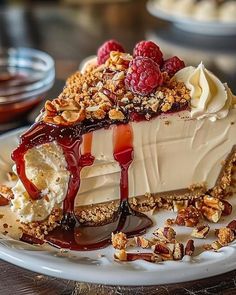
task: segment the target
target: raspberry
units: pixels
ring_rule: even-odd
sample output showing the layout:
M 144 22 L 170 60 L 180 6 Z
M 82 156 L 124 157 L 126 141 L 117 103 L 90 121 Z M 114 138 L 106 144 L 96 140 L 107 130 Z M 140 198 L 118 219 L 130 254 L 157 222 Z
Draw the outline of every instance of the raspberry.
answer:
M 165 60 L 162 68 L 162 72 L 164 72 L 164 71 L 168 73 L 171 78 L 176 72 L 177 72 L 183 68 L 185 67 L 185 65 L 184 61 L 180 60 L 177 56 L 175 56 L 170 58 L 166 60 Z
M 140 57 L 140 56 L 135 58 L 130 62 L 129 67 L 125 80 L 126 87 L 133 92 L 142 95 L 146 95 L 151 93 L 155 90 L 157 86 L 161 85 L 163 81 L 162 73 L 161 72 L 158 64 L 157 64 L 151 59 L 147 57 Z
M 133 52 L 133 56 L 135 57 L 139 56 L 151 58 L 153 60 L 159 65 L 161 66 L 163 63 L 163 55 L 160 49 L 156 44 L 151 41 L 142 41 L 138 43 L 137 43 L 135 47 Z
M 108 40 L 110 41 L 106 41 L 103 45 L 102 44 L 99 48 L 97 52 L 98 64 L 100 65 L 106 62 L 106 61 L 109 57 L 111 51 L 114 51 L 125 52 L 124 49 L 120 43 L 119 43 L 115 40 Z

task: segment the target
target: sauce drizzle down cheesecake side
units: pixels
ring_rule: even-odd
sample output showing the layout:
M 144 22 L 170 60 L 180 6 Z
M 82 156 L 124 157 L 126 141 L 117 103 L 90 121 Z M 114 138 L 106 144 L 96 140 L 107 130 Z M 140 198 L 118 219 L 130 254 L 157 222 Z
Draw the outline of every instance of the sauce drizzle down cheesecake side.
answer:
M 70 173 L 70 178 L 67 193 L 63 205 L 63 218 L 60 226 L 55 229 L 46 236 L 45 240 L 57 247 L 67 248 L 75 250 L 92 250 L 107 246 L 110 242 L 112 232 L 123 231 L 130 237 L 139 234 L 143 234 L 148 226 L 152 226 L 152 221 L 144 214 L 135 212 L 129 207 L 128 200 L 128 171 L 133 159 L 133 135 L 131 127 L 128 123 L 115 126 L 114 131 L 114 157 L 121 167 L 120 190 L 120 206 L 111 223 L 99 226 L 90 226 L 88 227 L 80 225 L 74 213 L 74 202 L 80 186 L 80 173 L 82 168 L 93 164 L 95 158 L 91 155 L 92 135 L 93 127 L 89 127 L 82 124 L 68 127 L 48 124 L 44 122 L 38 122 L 33 125 L 31 129 L 21 136 L 20 144 L 18 148 L 13 152 L 12 157 L 16 164 L 17 172 L 29 195 L 34 201 L 42 197 L 41 193 L 35 185 L 27 178 L 25 168 L 24 157 L 28 150 L 39 145 L 55 141 L 61 146 L 67 163 L 67 168 Z M 81 153 L 81 145 L 84 138 L 83 153 Z M 96 129 L 103 125 L 99 124 Z

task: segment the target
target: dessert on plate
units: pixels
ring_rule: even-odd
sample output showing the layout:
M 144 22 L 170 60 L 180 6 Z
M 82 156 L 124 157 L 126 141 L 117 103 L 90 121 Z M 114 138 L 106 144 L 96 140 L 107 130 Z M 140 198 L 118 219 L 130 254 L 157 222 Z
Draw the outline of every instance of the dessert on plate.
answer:
M 174 16 L 190 18 L 191 19 L 206 22 L 213 22 L 232 23 L 236 23 L 236 5 L 235 1 L 225 0 L 227 1 L 221 0 L 163 0 L 155 0 L 156 7 L 169 14 L 170 12 Z
M 159 47 L 151 41 L 141 41 L 135 47 L 132 55 L 127 53 L 118 42 L 111 40 L 104 43 L 98 50 L 97 56 L 85 64 L 83 69 L 69 77 L 61 94 L 51 101 L 47 101 L 34 125 L 21 136 L 19 145 L 12 155 L 15 165 L 14 169 L 19 179 L 17 183 L 12 189 L 14 196 L 11 202 L 11 208 L 22 224 L 25 239 L 33 237 L 59 247 L 81 250 L 102 248 L 111 242 L 111 233 L 124 232 L 128 237 L 144 233 L 146 229 L 152 225 L 152 220 L 143 213 L 154 208 L 163 208 L 176 210 L 197 204 L 207 194 L 216 199 L 222 199 L 229 195 L 236 161 L 236 108 L 236 100 L 230 89 L 200 63 L 198 67 L 187 66 L 176 56 L 165 60 Z M 221 216 L 215 217 L 213 209 L 204 213 L 209 221 L 217 222 Z

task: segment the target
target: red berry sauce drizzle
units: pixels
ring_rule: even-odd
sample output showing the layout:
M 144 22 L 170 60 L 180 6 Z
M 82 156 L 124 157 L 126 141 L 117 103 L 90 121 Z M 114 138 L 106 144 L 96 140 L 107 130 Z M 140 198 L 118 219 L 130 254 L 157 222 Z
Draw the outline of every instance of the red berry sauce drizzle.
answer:
M 92 132 L 96 129 L 109 126 L 109 123 L 98 124 L 87 126 L 81 124 L 67 127 L 55 125 L 51 125 L 43 122 L 39 122 L 34 124 L 28 131 L 21 136 L 20 145 L 12 154 L 12 158 L 16 162 L 17 172 L 28 193 L 34 201 L 43 197 L 38 189 L 26 176 L 24 157 L 27 151 L 36 146 L 54 141 L 58 143 L 62 149 L 67 163 L 67 168 L 70 173 L 70 179 L 67 194 L 63 206 L 63 218 L 60 225 L 48 234 L 44 239 L 49 243 L 57 247 L 75 250 L 92 250 L 105 247 L 111 243 L 111 233 L 121 231 L 127 234 L 128 237 L 144 233 L 148 227 L 152 225 L 151 219 L 146 216 L 131 209 L 128 202 L 128 171 L 133 159 L 133 133 L 130 124 L 115 125 L 113 130 L 114 152 L 114 157 L 121 167 L 120 190 L 120 205 L 111 222 L 100 226 L 84 226 L 80 224 L 74 213 L 74 207 L 75 199 L 80 187 L 80 173 L 82 168 L 93 164 L 94 158 L 91 154 L 92 136 Z M 83 152 L 81 144 L 84 139 Z

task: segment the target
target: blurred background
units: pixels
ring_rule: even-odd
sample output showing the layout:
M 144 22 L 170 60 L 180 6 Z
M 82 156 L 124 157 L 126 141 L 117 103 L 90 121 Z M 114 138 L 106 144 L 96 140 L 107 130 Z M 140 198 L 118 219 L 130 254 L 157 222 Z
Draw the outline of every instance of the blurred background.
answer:
M 131 52 L 136 42 L 146 39 L 155 41 L 161 48 L 166 58 L 176 55 L 185 60 L 187 65 L 197 65 L 201 61 L 224 81 L 227 81 L 232 90 L 236 93 L 236 27 L 231 26 L 231 30 L 235 28 L 235 32 L 228 33 L 218 26 L 211 28 L 212 33 L 204 34 L 204 25 L 201 33 L 191 32 L 178 28 L 175 24 L 176 19 L 167 18 L 160 16 L 159 7 L 154 5 L 154 1 L 136 0 L 123 0 L 118 1 L 112 0 L 56 0 L 52 1 L 17 0 L 13 1 L 0 0 L 0 52 L 7 48 L 29 47 L 41 50 L 49 54 L 55 61 L 56 78 L 53 87 L 48 91 L 42 94 L 42 99 L 56 97 L 62 88 L 66 77 L 78 69 L 80 63 L 85 58 L 96 53 L 97 49 L 105 40 L 113 38 L 123 44 L 127 51 Z M 5 130 L 20 125 L 24 125 L 32 122 L 43 104 L 41 99 L 38 108 L 32 107 L 33 111 L 25 113 L 23 118 L 13 124 L 12 120 L 4 124 L 0 124 L 0 130 Z M 7 86 L 0 80 L 0 90 Z M 1 93 L 0 95 L 0 118 L 1 116 Z M 191 22 L 183 26 L 191 27 Z

